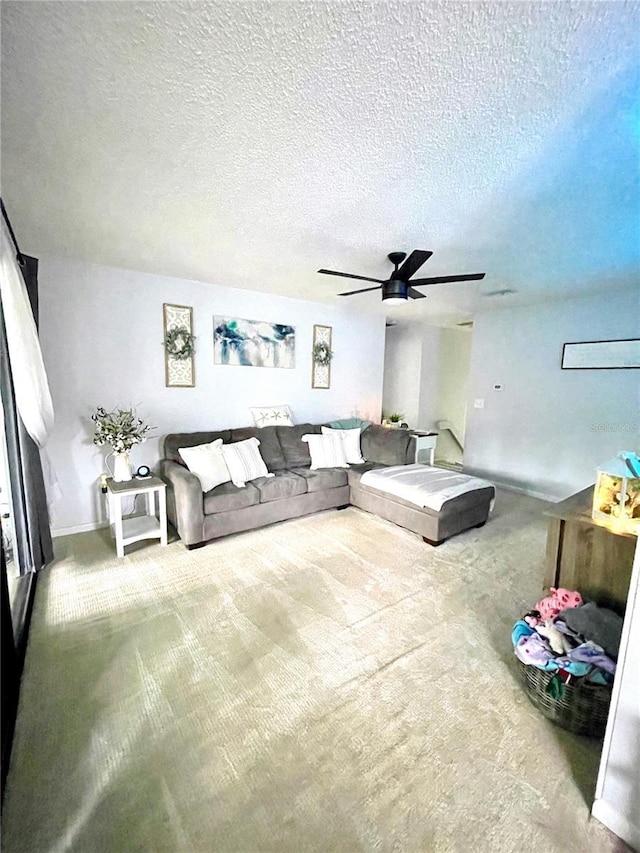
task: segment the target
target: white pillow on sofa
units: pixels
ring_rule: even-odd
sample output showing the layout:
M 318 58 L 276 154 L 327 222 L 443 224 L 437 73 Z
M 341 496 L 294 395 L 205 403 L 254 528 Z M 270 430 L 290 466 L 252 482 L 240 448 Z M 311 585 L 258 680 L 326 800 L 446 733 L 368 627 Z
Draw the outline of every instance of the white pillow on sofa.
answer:
M 210 443 L 191 447 L 179 448 L 178 451 L 190 472 L 200 480 L 203 493 L 207 492 L 219 485 L 231 480 L 230 474 L 222 452 L 222 439 L 217 439 Z
M 309 450 L 311 458 L 311 470 L 316 470 L 321 468 L 342 467 L 348 467 L 344 449 L 344 444 L 339 435 L 333 435 L 330 429 L 328 434 L 306 434 L 302 436 L 301 440 L 309 445 Z
M 272 425 L 282 425 L 293 426 L 290 407 L 286 405 L 262 407 L 249 407 L 256 427 L 261 428 Z
M 360 443 L 361 430 L 359 427 L 352 429 L 341 429 L 331 428 L 322 426 L 322 435 L 331 434 L 337 434 L 342 440 L 347 463 L 352 464 L 361 464 L 365 462 L 364 458 L 362 457 Z
M 260 441 L 253 437 L 246 440 L 222 445 L 221 450 L 228 468 L 231 480 L 237 488 L 245 486 L 246 482 L 261 477 L 274 477 L 274 473 L 269 473 L 259 450 Z

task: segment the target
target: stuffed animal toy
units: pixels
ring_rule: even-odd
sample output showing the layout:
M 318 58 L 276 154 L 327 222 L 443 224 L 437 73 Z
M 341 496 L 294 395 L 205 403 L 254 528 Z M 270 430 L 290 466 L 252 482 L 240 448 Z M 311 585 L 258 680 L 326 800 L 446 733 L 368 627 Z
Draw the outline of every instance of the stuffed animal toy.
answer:
M 535 628 L 539 624 L 541 624 L 541 615 L 539 611 L 535 610 L 531 610 L 523 616 L 523 621 L 525 621 L 530 627 Z
M 539 611 L 542 623 L 552 619 L 564 610 L 582 605 L 583 601 L 579 592 L 570 590 L 563 588 L 557 588 L 550 587 L 550 594 L 535 605 L 535 610 Z
M 552 650 L 559 655 L 569 654 L 573 647 L 566 636 L 561 633 L 553 624 L 551 620 L 546 620 L 544 623 L 536 625 L 535 628 L 538 634 L 548 639 Z

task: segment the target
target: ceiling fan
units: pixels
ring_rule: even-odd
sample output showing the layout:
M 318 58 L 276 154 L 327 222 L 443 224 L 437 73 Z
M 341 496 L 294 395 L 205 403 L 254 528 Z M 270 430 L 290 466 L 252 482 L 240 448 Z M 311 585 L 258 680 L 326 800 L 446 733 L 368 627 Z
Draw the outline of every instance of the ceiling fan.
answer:
M 480 280 L 484 278 L 485 273 L 444 276 L 410 280 L 422 265 L 434 254 L 430 251 L 416 249 L 408 256 L 403 252 L 393 252 L 388 254 L 388 258 L 394 265 L 395 269 L 388 280 L 383 280 L 325 269 L 319 269 L 318 273 L 338 276 L 366 281 L 377 282 L 377 287 L 370 287 L 338 294 L 342 296 L 349 296 L 359 293 L 377 290 L 382 290 L 382 301 L 391 306 L 404 304 L 409 298 L 413 299 L 426 298 L 424 294 L 414 288 L 418 286 L 463 281 Z

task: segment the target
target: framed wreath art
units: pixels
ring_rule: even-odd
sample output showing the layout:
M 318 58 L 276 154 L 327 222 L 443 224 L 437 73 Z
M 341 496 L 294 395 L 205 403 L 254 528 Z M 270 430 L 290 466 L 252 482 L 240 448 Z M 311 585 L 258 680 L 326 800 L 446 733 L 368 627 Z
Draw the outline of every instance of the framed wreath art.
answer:
M 313 330 L 312 359 L 312 388 L 317 389 L 329 389 L 331 377 L 331 362 L 334 354 L 331 347 L 332 341 L 332 326 L 314 325 Z
M 164 333 L 163 347 L 165 354 L 165 383 L 167 387 L 194 387 L 195 383 L 194 358 L 195 351 L 193 329 L 193 312 L 191 307 L 164 303 L 163 307 Z
M 173 328 L 168 331 L 165 336 L 165 350 L 167 354 L 173 358 L 181 360 L 189 358 L 194 354 L 194 345 L 195 337 L 185 325 L 180 327 Z
M 317 365 L 326 366 L 330 364 L 333 354 L 329 344 L 322 342 L 314 344 L 313 349 L 313 360 Z

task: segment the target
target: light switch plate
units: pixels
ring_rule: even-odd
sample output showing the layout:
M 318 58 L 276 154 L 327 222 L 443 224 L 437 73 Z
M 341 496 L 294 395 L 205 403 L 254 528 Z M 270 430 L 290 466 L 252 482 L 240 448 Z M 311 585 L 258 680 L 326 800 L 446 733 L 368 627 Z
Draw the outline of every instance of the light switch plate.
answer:
M 474 400 L 474 408 L 480 409 L 484 408 L 484 399 L 482 398 L 478 398 Z

